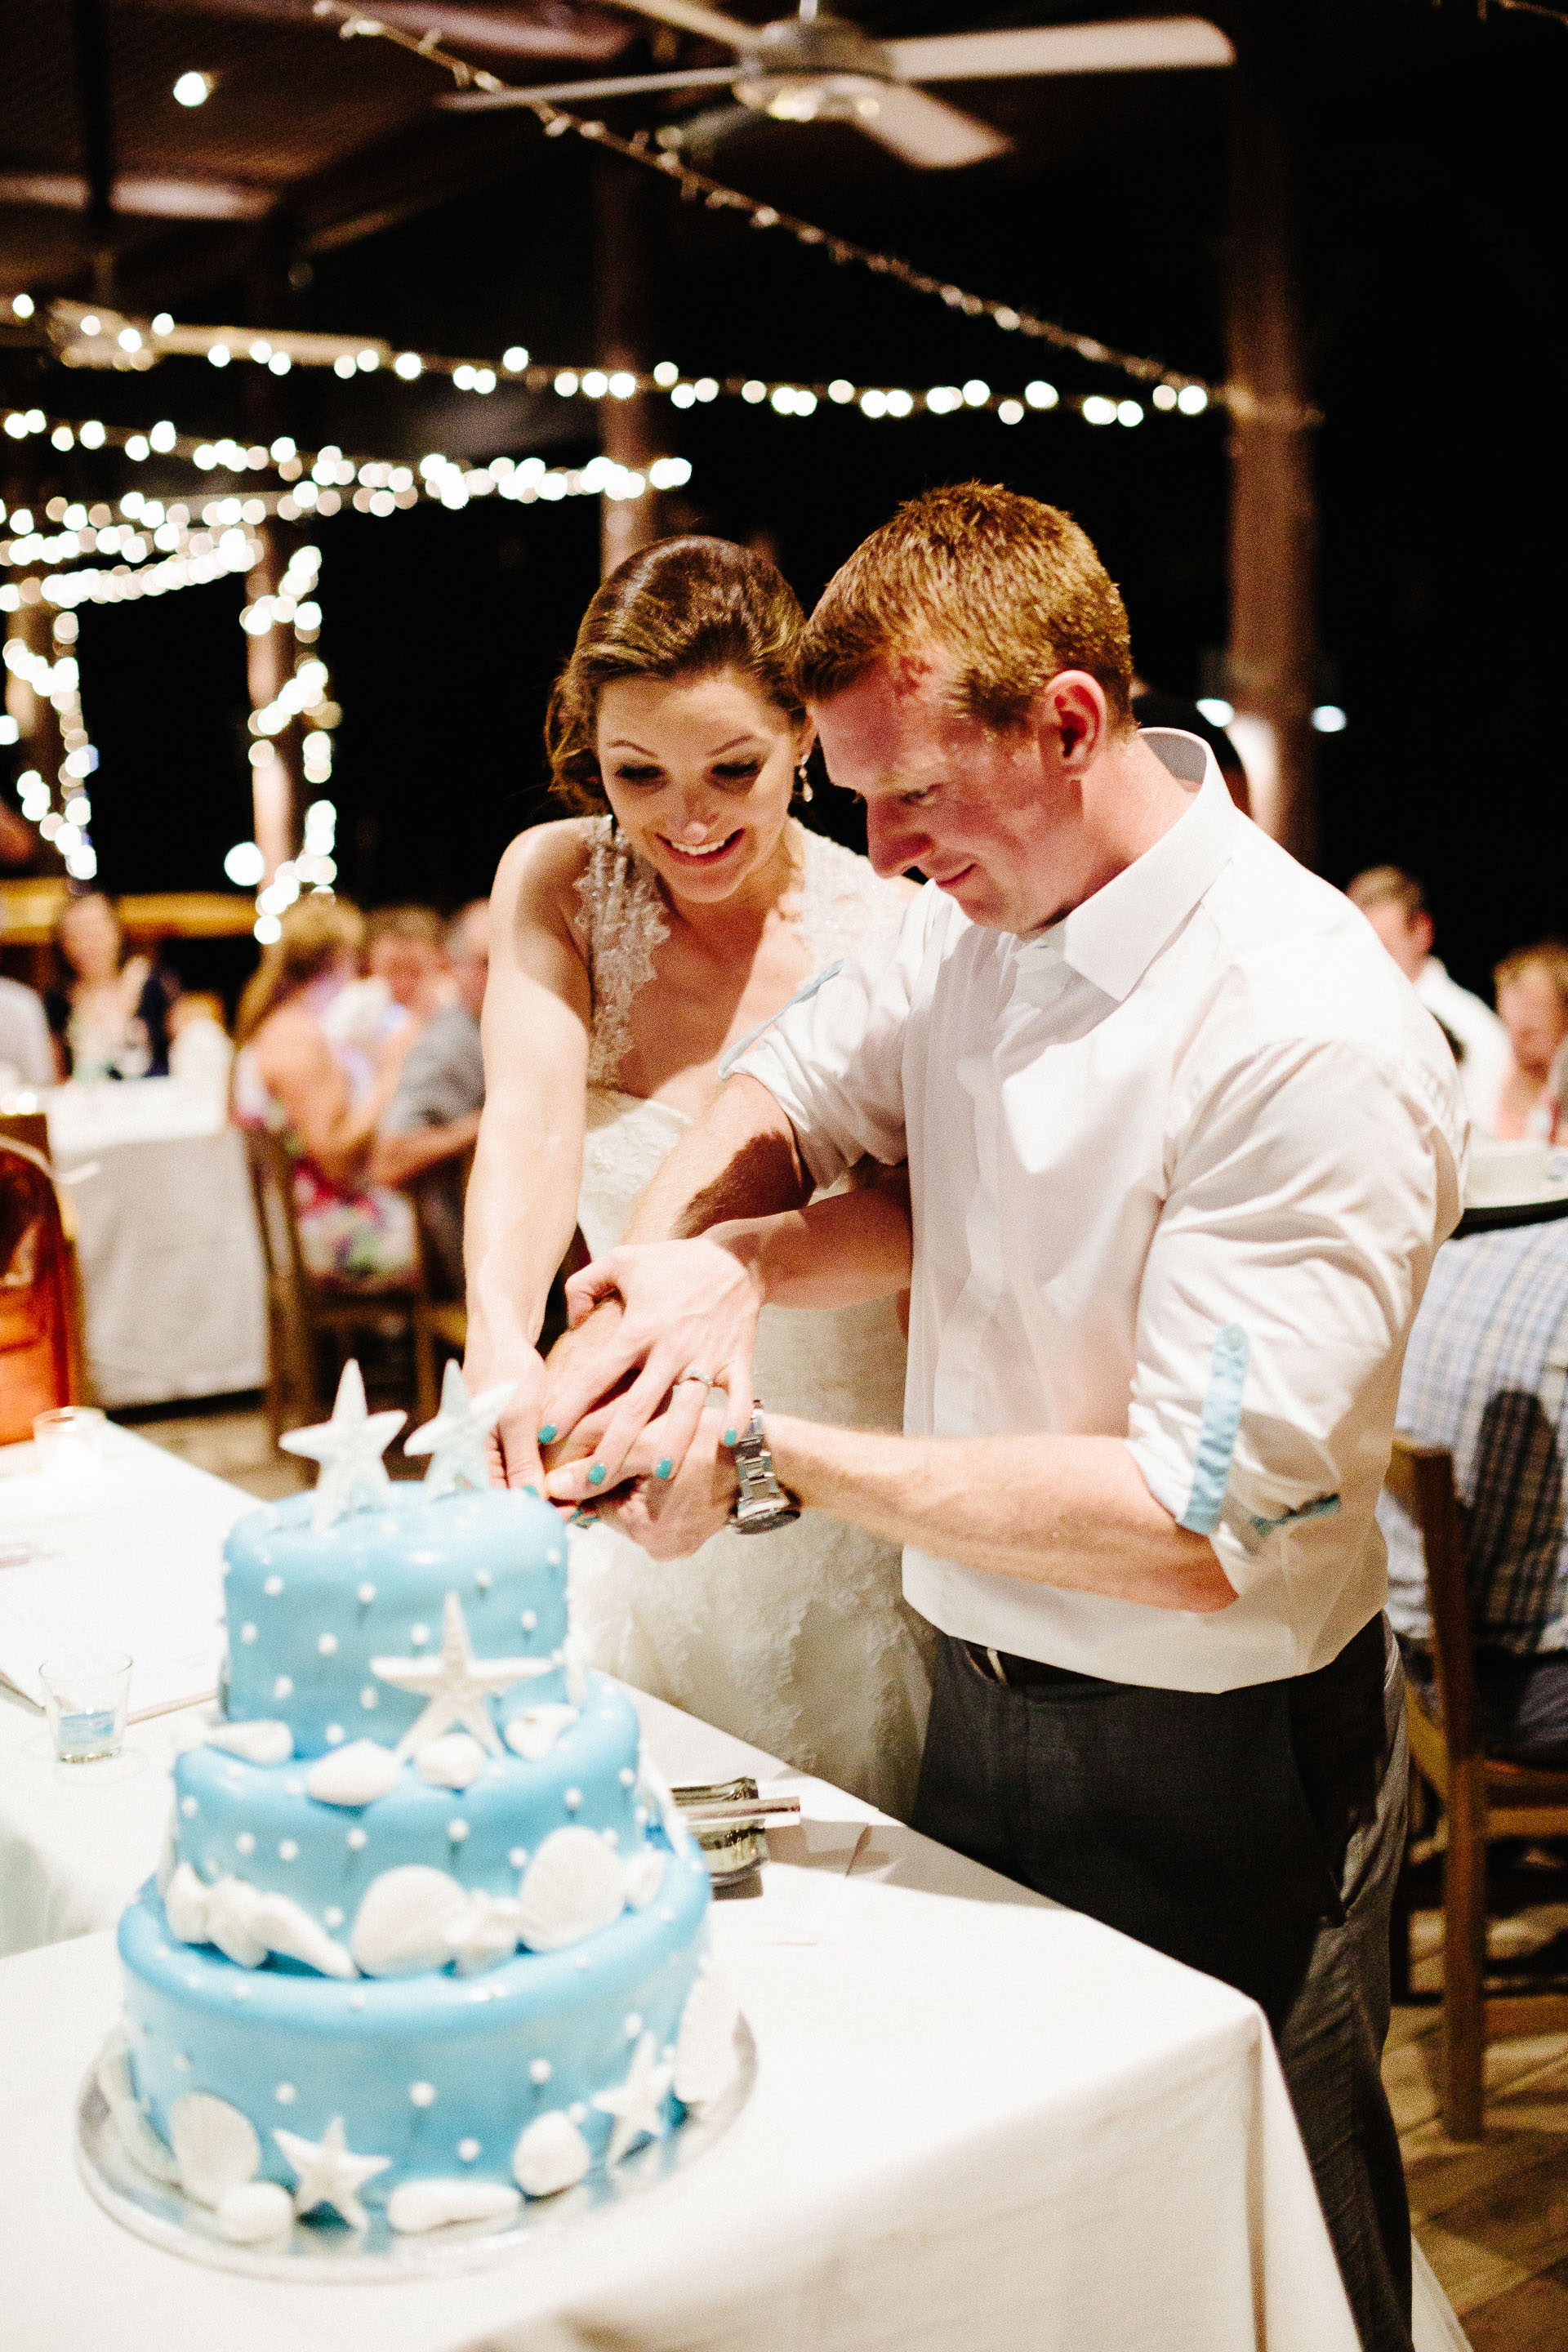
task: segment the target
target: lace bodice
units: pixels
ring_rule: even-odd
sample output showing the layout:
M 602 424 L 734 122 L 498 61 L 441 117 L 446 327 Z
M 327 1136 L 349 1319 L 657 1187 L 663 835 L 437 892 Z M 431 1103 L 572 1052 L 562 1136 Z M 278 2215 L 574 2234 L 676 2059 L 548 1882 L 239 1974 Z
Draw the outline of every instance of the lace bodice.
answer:
M 631 1038 L 632 1003 L 638 990 L 653 979 L 656 949 L 669 936 L 668 917 L 657 877 L 607 816 L 597 821 L 585 868 L 575 886 L 583 915 L 594 998 L 588 1080 L 590 1088 L 613 1090 Z M 807 944 L 814 973 L 835 959 L 891 943 L 901 921 L 906 895 L 877 876 L 867 861 L 822 835 L 799 828 L 805 867 L 795 912 Z

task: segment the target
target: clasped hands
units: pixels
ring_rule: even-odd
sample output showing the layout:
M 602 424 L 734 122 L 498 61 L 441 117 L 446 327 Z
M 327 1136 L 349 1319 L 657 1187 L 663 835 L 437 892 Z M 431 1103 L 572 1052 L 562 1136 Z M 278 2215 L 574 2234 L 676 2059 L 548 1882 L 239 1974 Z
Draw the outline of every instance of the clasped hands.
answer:
M 756 1269 L 714 1240 L 700 1239 L 616 1247 L 567 1281 L 566 1295 L 571 1328 L 549 1357 L 543 1416 L 538 1434 L 546 1467 L 545 1493 L 556 1505 L 580 1507 L 613 1522 L 655 1559 L 686 1558 L 725 1524 L 738 1485 L 727 1449 L 748 1427 L 752 1409 L 752 1361 L 763 1291 Z

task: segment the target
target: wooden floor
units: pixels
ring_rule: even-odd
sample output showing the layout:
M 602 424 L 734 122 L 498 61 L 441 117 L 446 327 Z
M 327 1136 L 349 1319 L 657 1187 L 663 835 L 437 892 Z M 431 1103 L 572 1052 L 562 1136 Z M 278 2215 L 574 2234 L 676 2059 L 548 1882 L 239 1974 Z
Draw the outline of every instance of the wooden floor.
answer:
M 1488 2053 L 1487 2137 L 1479 2145 L 1457 2146 L 1446 2138 L 1437 2117 L 1437 2011 L 1430 2003 L 1396 2009 L 1384 2074 L 1401 2137 L 1416 2235 L 1477 2352 L 1568 2352 L 1568 2034 L 1497 2043 Z M 236 1399 L 155 1418 L 127 1415 L 142 1435 L 264 1499 L 276 1499 L 309 1482 L 310 1467 L 273 1450 L 262 1412 Z M 1492 1925 L 1492 1955 L 1504 1960 L 1550 1954 L 1568 1975 L 1568 1855 L 1517 1857 L 1500 1891 L 1510 1914 Z M 1417 1908 L 1412 1924 L 1413 1989 L 1435 1996 L 1441 1982 L 1441 1919 L 1436 1908 Z M 1436 1901 L 1435 1864 L 1418 1884 L 1417 1904 Z

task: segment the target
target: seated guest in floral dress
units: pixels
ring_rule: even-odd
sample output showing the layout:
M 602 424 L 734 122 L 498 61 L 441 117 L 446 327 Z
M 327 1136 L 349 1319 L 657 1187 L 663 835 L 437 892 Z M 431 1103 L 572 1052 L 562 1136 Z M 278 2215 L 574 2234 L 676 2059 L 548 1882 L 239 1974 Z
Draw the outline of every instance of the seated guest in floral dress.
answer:
M 268 1127 L 280 1135 L 293 1162 L 294 1202 L 305 1265 L 320 1279 L 348 1284 L 411 1276 L 417 1259 L 414 1216 L 406 1196 L 366 1181 L 366 1169 L 380 1120 L 395 1092 L 405 1055 L 417 1031 L 413 1022 L 366 1044 L 328 1018 L 335 1000 L 357 980 L 364 928 L 363 917 L 343 899 L 310 895 L 283 914 L 280 939 L 267 948 L 240 1003 L 234 1084 L 234 1115 L 244 1127 Z
M 1483 1739 L 1488 1752 L 1521 1762 L 1568 1769 L 1568 1531 L 1564 1519 L 1564 1457 L 1568 1449 L 1568 1220 L 1481 1234 L 1449 1243 L 1438 1254 L 1405 1357 L 1396 1426 L 1426 1442 L 1451 1448 L 1467 1533 L 1466 1565 Z M 1386 1494 L 1378 1508 L 1389 1551 L 1389 1616 L 1400 1638 L 1407 1675 L 1429 1707 L 1436 1710 L 1424 1560 L 1415 1526 Z

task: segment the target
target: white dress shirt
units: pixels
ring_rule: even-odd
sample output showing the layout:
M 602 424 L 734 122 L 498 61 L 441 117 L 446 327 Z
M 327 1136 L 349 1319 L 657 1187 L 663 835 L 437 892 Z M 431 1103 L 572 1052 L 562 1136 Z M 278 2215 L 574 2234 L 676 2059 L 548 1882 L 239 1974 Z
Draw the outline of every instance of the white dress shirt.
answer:
M 8 979 L 0 978 L 0 1083 L 35 1087 L 53 1086 L 58 1076 L 43 1002 L 32 989 Z M 5 1072 L 14 1073 L 7 1080 Z
M 1513 1063 L 1508 1031 L 1498 1015 L 1485 1002 L 1453 980 L 1438 957 L 1428 956 L 1415 984 L 1419 999 L 1465 1050 L 1458 1070 L 1472 1129 L 1489 1135 L 1495 1133 L 1500 1091 Z
M 939 1628 L 972 1642 L 1131 1684 L 1217 1692 L 1325 1664 L 1383 1605 L 1386 1568 L 1373 1508 L 1387 1464 L 1405 1341 L 1437 1247 L 1459 1217 L 1465 1122 L 1454 1062 L 1438 1031 L 1359 912 L 1239 815 L 1205 746 L 1173 730 L 1145 730 L 1144 740 L 1194 794 L 1190 807 L 1153 847 L 1059 923 L 1028 939 L 975 926 L 931 885 L 912 902 L 892 955 L 859 961 L 786 1014 L 742 1062 L 778 1099 L 820 1184 L 864 1155 L 910 1164 L 915 1237 L 905 1431 L 956 1437 L 1035 1431 L 1124 1436 L 1154 1496 L 1184 1524 L 1209 1536 L 1238 1600 L 1213 1615 L 1173 1612 L 970 1568 L 907 1549 L 906 1597 Z

